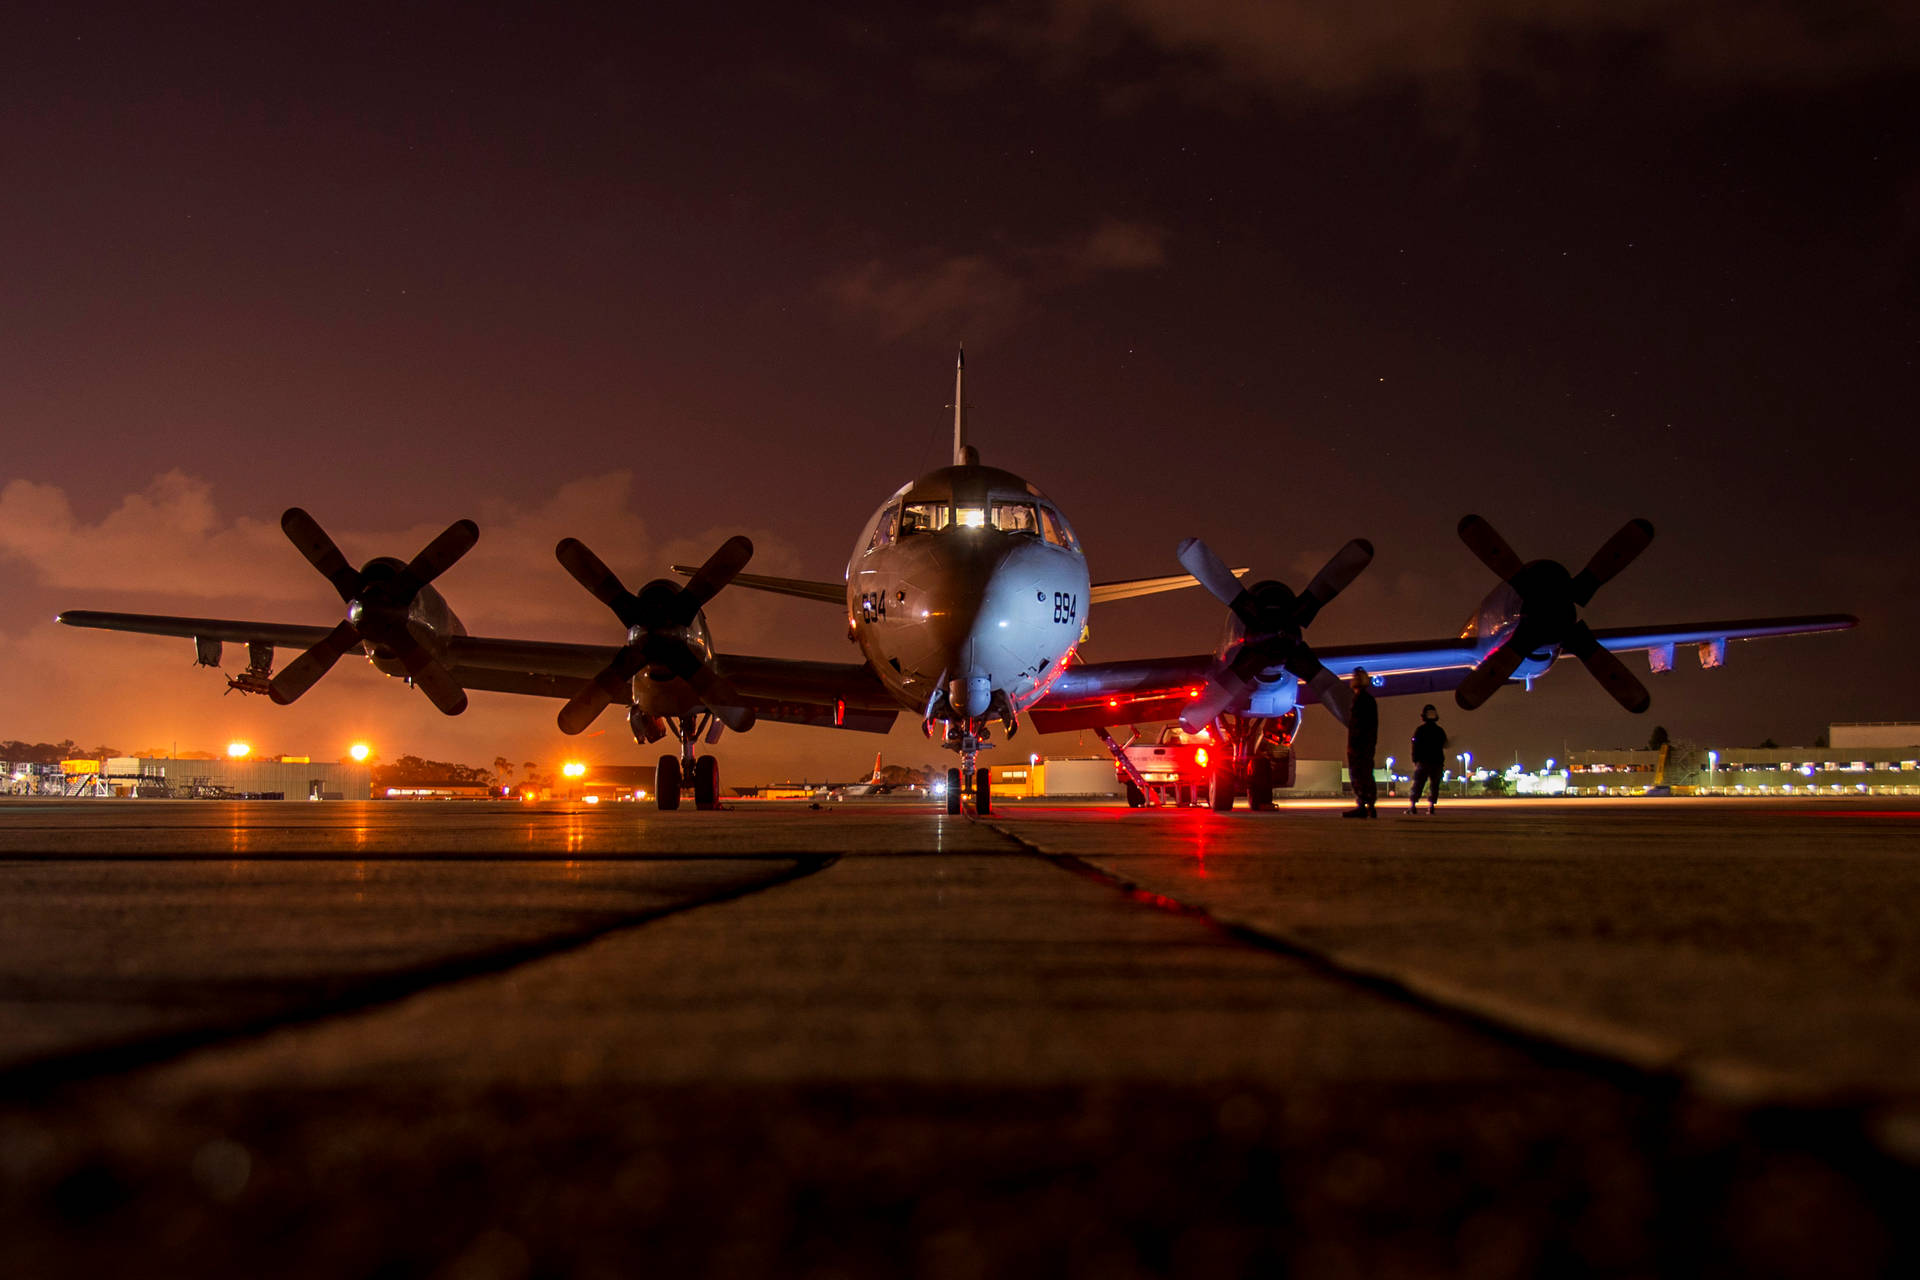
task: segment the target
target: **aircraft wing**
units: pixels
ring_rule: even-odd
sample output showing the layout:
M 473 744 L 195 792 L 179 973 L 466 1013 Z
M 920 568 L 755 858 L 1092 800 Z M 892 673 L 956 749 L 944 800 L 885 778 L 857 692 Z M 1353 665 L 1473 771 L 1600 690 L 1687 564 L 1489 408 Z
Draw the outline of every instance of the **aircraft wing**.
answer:
M 1172 719 L 1203 689 L 1216 659 L 1213 653 L 1181 657 L 1072 665 L 1057 678 L 1046 697 L 1027 710 L 1028 717 L 1039 732 Z M 1484 643 L 1465 636 L 1439 639 L 1340 646 L 1314 646 L 1315 657 L 1341 677 L 1362 666 L 1376 679 L 1375 695 L 1385 697 L 1442 692 L 1457 687 L 1485 653 Z M 1699 645 L 1704 665 L 1719 665 L 1724 642 L 1847 630 L 1858 623 L 1851 614 L 1824 614 L 1594 630 L 1603 647 L 1616 653 L 1647 651 L 1655 671 L 1668 668 L 1676 645 Z M 1300 685 L 1297 699 L 1302 706 L 1318 701 L 1311 687 Z M 1286 672 L 1275 667 L 1265 678 L 1281 678 Z
M 146 634 L 243 643 L 263 643 L 285 648 L 306 649 L 327 636 L 333 627 L 176 616 L 135 614 L 84 610 L 68 610 L 57 615 L 56 621 L 71 626 Z
M 846 582 L 829 582 L 740 573 L 731 578 L 729 585 L 826 602 L 845 607 L 847 595 Z M 697 572 L 698 566 L 670 565 L 672 572 L 688 577 Z
M 900 708 L 866 665 L 803 661 L 735 655 L 715 655 L 715 665 L 760 719 L 878 732 L 890 731 Z M 449 671 L 463 689 L 567 699 L 614 658 L 617 647 L 455 635 L 446 640 L 445 658 Z M 57 620 L 71 626 L 193 639 L 210 666 L 219 664 L 219 652 L 206 653 L 208 642 L 234 642 L 303 651 L 331 633 L 331 627 L 226 619 L 77 610 L 60 613 Z
M 728 681 L 759 720 L 884 733 L 892 728 L 900 708 L 865 664 L 831 663 L 719 654 L 714 657 L 714 669 Z M 609 647 L 498 640 L 482 637 L 456 637 L 449 644 L 450 670 L 463 688 L 562 699 L 572 698 L 581 685 L 611 660 L 615 650 Z M 618 706 L 632 701 L 624 690 L 611 700 Z
M 1096 604 L 1183 589 L 1201 585 L 1191 573 L 1166 576 L 1112 581 L 1092 584 L 1089 591 L 1091 603 Z M 1243 567 L 1231 570 L 1236 578 L 1245 578 L 1251 568 Z

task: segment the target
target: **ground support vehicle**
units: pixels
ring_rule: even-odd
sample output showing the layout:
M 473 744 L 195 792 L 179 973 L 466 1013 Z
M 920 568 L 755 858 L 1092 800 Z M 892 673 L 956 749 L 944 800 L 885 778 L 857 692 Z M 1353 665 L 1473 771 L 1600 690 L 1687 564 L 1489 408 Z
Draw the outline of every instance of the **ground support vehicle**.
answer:
M 1279 718 L 1222 716 L 1212 728 L 1190 733 L 1175 724 L 1161 730 L 1154 741 L 1142 744 L 1138 730 L 1122 745 L 1103 729 L 1095 730 L 1116 761 L 1116 772 L 1131 807 L 1204 804 L 1220 811 L 1230 809 L 1236 796 L 1244 793 L 1253 809 L 1271 809 L 1274 790 L 1291 786 L 1294 780 L 1292 743 L 1299 721 L 1297 710 Z

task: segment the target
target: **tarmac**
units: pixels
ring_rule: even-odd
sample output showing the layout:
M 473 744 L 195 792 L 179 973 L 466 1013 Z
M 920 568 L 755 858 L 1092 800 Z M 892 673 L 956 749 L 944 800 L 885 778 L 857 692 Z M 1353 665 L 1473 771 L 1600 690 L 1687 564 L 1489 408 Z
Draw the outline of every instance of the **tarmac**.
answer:
M 1438 813 L 1351 823 L 1314 804 L 1262 814 L 1005 803 L 983 820 L 901 803 L 759 804 L 666 814 L 629 804 L 13 801 L 0 803 L 0 1265 L 7 1276 L 1100 1276 L 1914 1275 L 1920 1264 L 1920 811 L 1896 799 L 1443 802 Z

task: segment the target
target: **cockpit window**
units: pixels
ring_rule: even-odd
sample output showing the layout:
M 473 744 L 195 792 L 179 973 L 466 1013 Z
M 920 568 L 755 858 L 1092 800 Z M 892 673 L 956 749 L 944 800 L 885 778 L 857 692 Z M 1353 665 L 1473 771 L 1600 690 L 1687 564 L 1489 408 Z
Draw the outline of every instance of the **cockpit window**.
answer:
M 1007 502 L 995 502 L 992 506 L 992 526 L 1003 532 L 1039 536 L 1040 530 L 1035 506 L 1029 503 Z
M 894 540 L 899 516 L 899 507 L 889 507 L 882 515 L 877 524 L 867 549 L 872 552 L 888 545 Z
M 1045 539 L 1049 543 L 1071 550 L 1079 550 L 1077 540 L 1071 528 L 1060 514 L 1050 507 L 1042 506 L 1040 512 Z
M 903 538 L 917 534 L 935 532 L 945 528 L 952 522 L 952 507 L 946 503 L 908 503 L 902 509 L 898 535 Z
M 961 527 L 970 528 L 981 528 L 987 525 L 987 513 L 984 507 L 961 506 L 956 509 L 956 516 L 955 523 Z

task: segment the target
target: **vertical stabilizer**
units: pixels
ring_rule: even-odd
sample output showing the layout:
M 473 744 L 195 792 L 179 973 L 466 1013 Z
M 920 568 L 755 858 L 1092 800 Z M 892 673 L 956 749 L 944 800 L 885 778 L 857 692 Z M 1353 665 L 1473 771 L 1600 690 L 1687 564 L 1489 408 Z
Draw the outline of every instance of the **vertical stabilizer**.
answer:
M 964 392 L 964 346 L 959 351 L 956 362 L 956 379 L 953 405 L 954 413 L 954 444 L 953 463 L 957 466 L 977 464 L 978 459 L 967 443 Z
M 876 752 L 874 764 L 873 772 L 869 780 L 871 784 L 881 784 L 883 781 L 882 768 L 882 756 L 880 752 Z

